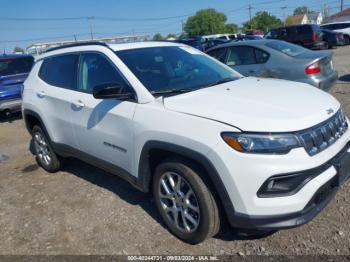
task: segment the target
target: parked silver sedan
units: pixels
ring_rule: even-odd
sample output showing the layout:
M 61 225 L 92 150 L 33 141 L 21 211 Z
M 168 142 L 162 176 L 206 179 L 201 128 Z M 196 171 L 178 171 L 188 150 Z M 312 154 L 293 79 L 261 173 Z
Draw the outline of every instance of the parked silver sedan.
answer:
M 324 90 L 327 91 L 331 88 L 339 76 L 333 66 L 332 57 L 333 53 L 330 51 L 312 51 L 303 47 L 279 40 L 256 40 L 254 41 L 232 42 L 226 44 L 217 46 L 207 51 L 207 53 L 222 62 L 231 67 L 240 73 L 245 76 L 253 76 L 284 79 L 289 80 L 307 83 Z

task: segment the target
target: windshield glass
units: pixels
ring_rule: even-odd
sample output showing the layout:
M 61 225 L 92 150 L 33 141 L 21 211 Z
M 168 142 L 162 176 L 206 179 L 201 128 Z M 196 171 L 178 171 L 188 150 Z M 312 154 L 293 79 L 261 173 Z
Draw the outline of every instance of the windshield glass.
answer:
M 0 76 L 14 75 L 16 74 L 27 73 L 31 70 L 33 63 L 33 57 L 26 57 L 22 58 L 10 58 L 0 59 Z
M 294 57 L 299 55 L 308 51 L 308 50 L 300 46 L 286 42 L 282 41 L 273 41 L 266 43 L 266 47 L 267 46 L 283 53 L 289 56 Z
M 185 90 L 190 91 L 194 90 L 225 81 L 238 79 L 239 75 L 234 71 L 224 65 L 193 48 L 189 47 L 171 46 L 165 46 L 161 47 L 152 47 L 117 51 L 116 54 L 128 67 L 146 88 L 151 92 L 157 92 L 169 90 Z

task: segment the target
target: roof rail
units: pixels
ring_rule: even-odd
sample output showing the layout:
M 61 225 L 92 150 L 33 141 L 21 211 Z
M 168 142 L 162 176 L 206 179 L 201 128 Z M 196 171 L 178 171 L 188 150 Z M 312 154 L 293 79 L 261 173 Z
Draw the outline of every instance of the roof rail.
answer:
M 66 44 L 59 46 L 47 49 L 44 53 L 49 52 L 57 50 L 71 47 L 82 46 L 93 45 L 104 46 L 109 48 L 108 44 L 104 43 L 106 42 L 91 41 L 88 41 L 84 42 L 79 42 L 70 44 Z

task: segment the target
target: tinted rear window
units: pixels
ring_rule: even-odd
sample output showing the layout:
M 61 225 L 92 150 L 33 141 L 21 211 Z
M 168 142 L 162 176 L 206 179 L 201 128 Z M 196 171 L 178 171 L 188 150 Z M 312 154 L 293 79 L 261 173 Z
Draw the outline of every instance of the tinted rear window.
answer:
M 311 33 L 312 31 L 312 27 L 310 26 L 301 26 L 297 27 L 297 32 L 301 34 Z
M 45 59 L 40 69 L 39 76 L 42 80 L 51 85 L 64 88 L 74 89 L 75 84 L 76 68 L 78 57 L 77 55 L 64 55 L 62 56 L 58 56 Z
M 278 51 L 283 53 L 289 56 L 294 57 L 299 55 L 307 51 L 309 51 L 308 50 L 300 46 L 286 42 L 282 41 L 273 41 L 266 43 L 266 47 L 267 46 Z
M 20 74 L 25 73 L 29 73 L 32 67 L 33 63 L 33 57 L 23 57 L 21 58 L 16 58 L 0 59 L 0 75 L 2 76 Z

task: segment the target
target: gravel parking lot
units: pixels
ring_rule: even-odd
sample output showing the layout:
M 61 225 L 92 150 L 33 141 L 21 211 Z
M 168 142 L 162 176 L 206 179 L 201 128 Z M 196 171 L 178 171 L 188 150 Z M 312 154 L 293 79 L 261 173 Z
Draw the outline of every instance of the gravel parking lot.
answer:
M 0 254 L 163 254 L 238 254 L 242 255 L 257 254 L 283 254 L 287 255 L 304 254 L 326 254 L 331 255 L 350 254 L 350 230 L 349 226 L 350 216 L 350 182 L 344 185 L 330 205 L 315 219 L 303 227 L 277 232 L 267 237 L 256 239 L 248 239 L 238 235 L 233 229 L 226 229 L 222 235 L 195 246 L 188 245 L 174 237 L 168 232 L 161 221 L 151 197 L 138 191 L 121 179 L 76 160 L 69 161 L 63 171 L 55 174 L 49 174 L 37 166 L 33 156 L 28 152 L 29 136 L 21 119 L 19 114 L 9 121 L 0 117 Z M 334 63 L 340 77 L 336 85 L 331 92 L 342 104 L 348 116 L 350 116 L 350 46 L 335 49 Z

